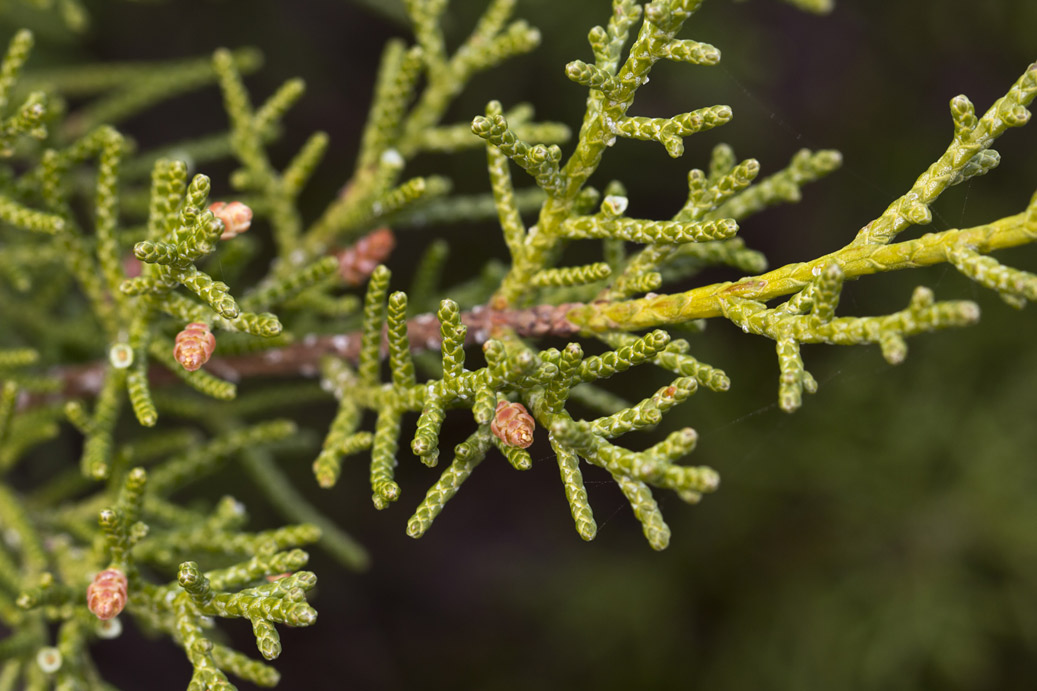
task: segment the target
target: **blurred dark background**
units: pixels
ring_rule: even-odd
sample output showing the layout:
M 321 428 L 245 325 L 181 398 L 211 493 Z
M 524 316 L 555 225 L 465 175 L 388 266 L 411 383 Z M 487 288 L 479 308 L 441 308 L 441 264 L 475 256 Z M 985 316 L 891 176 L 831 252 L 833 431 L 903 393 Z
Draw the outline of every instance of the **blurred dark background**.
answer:
M 374 565 L 362 575 L 344 571 L 318 552 L 311 563 L 320 576 L 317 627 L 283 632 L 282 689 L 440 689 L 1032 689 L 1037 673 L 1037 425 L 1032 424 L 1037 371 L 1033 309 L 1019 313 L 946 267 L 868 278 L 847 288 L 839 313 L 863 315 L 902 309 L 915 285 L 929 285 L 940 298 L 974 298 L 984 310 L 979 327 L 912 339 L 908 361 L 894 369 L 874 349 L 805 348 L 804 357 L 821 388 L 791 417 L 776 408 L 777 368 L 772 345 L 717 321 L 692 343 L 695 356 L 725 370 L 734 382 L 730 393 L 701 392 L 665 420 L 663 431 L 690 424 L 701 434 L 693 460 L 721 472 L 722 489 L 695 508 L 659 493 L 674 538 L 667 552 L 652 553 L 623 498 L 604 473 L 584 470 L 600 530 L 596 541 L 584 545 L 574 531 L 553 459 L 541 438 L 533 471 L 519 475 L 497 457 L 488 458 L 419 542 L 404 536 L 406 519 L 437 475 L 404 455 L 399 473 L 404 496 L 385 513 L 372 509 L 364 462 L 352 458 L 333 492 L 318 492 L 303 458 L 289 468 L 300 487 L 370 550 Z M 666 218 L 683 202 L 687 169 L 706 166 L 711 148 L 722 140 L 774 173 L 801 147 L 839 149 L 846 160 L 842 171 L 805 189 L 801 204 L 769 210 L 744 223 L 743 236 L 777 266 L 838 248 L 904 190 L 943 151 L 952 133 L 947 101 L 964 92 L 984 111 L 1037 57 L 1037 4 L 1030 0 L 840 0 L 830 17 L 812 17 L 776 0 L 709 0 L 681 34 L 718 45 L 725 58 L 716 69 L 660 64 L 634 104 L 634 114 L 662 116 L 724 102 L 735 109 L 731 125 L 688 139 L 685 157 L 672 161 L 657 144 L 619 140 L 593 183 L 619 178 L 628 186 L 632 215 Z M 84 38 L 43 29 L 33 64 L 159 59 L 209 54 L 216 46 L 257 46 L 266 55 L 266 66 L 247 80 L 257 103 L 289 77 L 304 76 L 309 92 L 287 119 L 281 163 L 317 128 L 330 132 L 333 146 L 305 197 L 315 216 L 350 173 L 381 47 L 388 37 L 408 34 L 391 14 L 341 0 L 226 0 L 222 2 L 89 3 L 94 25 Z M 610 13 L 607 0 L 519 0 L 517 12 L 544 33 L 541 48 L 475 80 L 451 110 L 451 121 L 468 120 L 491 98 L 535 103 L 539 118 L 578 124 L 585 93 L 562 75 L 567 60 L 589 57 L 585 33 Z M 1000 139 L 1001 168 L 949 191 L 934 209 L 932 231 L 981 223 L 1022 211 L 1037 185 L 1037 125 Z M 190 673 L 182 654 L 166 641 L 131 640 L 98 643 L 94 652 L 110 681 L 125 689 L 183 689 Z M 142 114 L 122 127 L 146 147 L 226 128 L 215 87 Z M 503 247 L 491 225 L 416 231 L 393 260 L 402 276 L 434 234 L 450 238 L 458 276 Z M 418 160 L 414 171 L 447 171 L 465 193 L 487 190 L 483 154 Z M 465 36 L 483 2 L 453 0 L 449 30 L 454 46 Z M 667 378 L 641 370 L 616 380 L 617 391 L 645 396 Z M 242 650 L 255 654 L 247 622 L 225 624 Z M 1032 246 L 1002 256 L 1010 265 L 1037 268 Z M 276 524 L 243 487 L 257 525 Z M 449 417 L 447 431 L 461 438 L 472 423 Z M 330 405 L 311 414 L 323 424 L 333 414 Z

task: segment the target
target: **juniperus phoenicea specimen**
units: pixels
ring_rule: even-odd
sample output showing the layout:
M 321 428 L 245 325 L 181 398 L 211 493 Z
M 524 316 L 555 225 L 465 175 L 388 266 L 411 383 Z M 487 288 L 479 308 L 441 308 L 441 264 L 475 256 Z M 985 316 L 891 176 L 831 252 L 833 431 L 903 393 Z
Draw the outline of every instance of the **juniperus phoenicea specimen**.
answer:
M 531 442 L 550 446 L 578 534 L 590 541 L 598 529 L 580 470 L 583 463 L 605 468 L 628 500 L 652 549 L 665 549 L 671 536 L 653 492 L 672 492 L 689 504 L 718 489 L 718 472 L 688 463 L 698 435 L 687 425 L 639 451 L 626 447 L 622 435 L 652 428 L 700 388 L 726 391 L 728 374 L 694 357 L 693 343 L 672 330 L 698 331 L 704 319 L 725 319 L 776 344 L 779 407 L 791 413 L 818 387 L 801 357 L 801 344 L 876 345 L 889 363 L 901 363 L 913 334 L 976 323 L 979 307 L 918 287 L 902 310 L 878 316 L 836 316 L 845 280 L 944 262 L 1018 307 L 1037 297 L 1037 278 L 989 255 L 1037 239 L 1037 197 L 1020 213 L 982 225 L 897 239 L 903 232 L 932 221 L 930 207 L 945 190 L 997 167 L 996 138 L 1027 121 L 1037 89 L 1037 63 L 981 114 L 964 94 L 950 99 L 951 139 L 946 151 L 906 191 L 834 253 L 767 271 L 765 258 L 738 238 L 739 221 L 772 205 L 799 200 L 802 186 L 839 168 L 838 152 L 801 150 L 785 169 L 760 177 L 761 165 L 718 143 L 704 169 L 690 169 L 686 203 L 650 218 L 630 217 L 622 180 L 595 189 L 588 181 L 617 138 L 641 139 L 679 158 L 687 137 L 725 125 L 733 110 L 717 104 L 658 119 L 636 115 L 634 99 L 659 60 L 707 66 L 720 62 L 720 49 L 680 35 L 702 0 L 615 1 L 605 24 L 589 30 L 589 52 L 565 66 L 565 75 L 586 93 L 586 114 L 578 129 L 534 119 L 531 106 L 492 101 L 471 122 L 443 122 L 447 107 L 472 76 L 537 45 L 539 32 L 512 16 L 513 0 L 492 0 L 466 42 L 449 51 L 440 28 L 446 0 L 407 0 L 416 42 L 386 45 L 354 175 L 315 221 L 302 217 L 297 201 L 329 144 L 325 133 L 315 132 L 287 163 L 267 154 L 283 115 L 304 94 L 303 82 L 292 79 L 257 107 L 240 79 L 256 55 L 218 50 L 210 61 L 23 71 L 34 39 L 27 31 L 14 35 L 0 69 L 0 222 L 0 472 L 9 476 L 69 429 L 82 437 L 81 452 L 62 474 L 36 484 L 0 482 L 0 626 L 0 688 L 105 688 L 86 650 L 92 639 L 118 636 L 124 616 L 180 645 L 194 669 L 188 689 L 233 689 L 228 675 L 272 686 L 279 674 L 211 633 L 214 618 L 247 618 L 263 659 L 280 655 L 279 626 L 309 626 L 317 621 L 306 594 L 317 582 L 300 547 L 316 543 L 353 568 L 365 565 L 366 552 L 307 503 L 274 463 L 275 452 L 307 444 L 292 420 L 275 417 L 290 404 L 333 399 L 338 410 L 311 462 L 317 485 L 361 481 L 346 456 L 367 456 L 372 503 L 380 509 L 405 498 L 393 472 L 400 460 L 441 468 L 405 526 L 408 535 L 420 538 L 483 459 L 529 469 Z M 442 285 L 445 245 L 433 242 L 409 285 L 393 280 L 391 250 L 414 225 L 496 216 L 511 264 L 453 285 Z M 112 124 L 178 91 L 216 80 L 222 90 L 230 131 L 160 151 L 141 151 Z M 245 507 L 229 495 L 209 510 L 183 492 L 233 458 L 292 525 L 248 533 Z M 490 194 L 453 196 L 448 178 L 406 174 L 407 163 L 422 153 L 485 149 Z M 672 381 L 631 405 L 608 391 L 602 381 L 637 366 L 669 371 Z M 668 287 L 716 264 L 737 267 L 745 278 L 675 291 Z M 470 417 L 470 436 L 451 450 L 439 438 L 446 416 Z M 218 182 L 190 169 L 231 154 L 240 167 Z M 560 260 L 575 242 L 597 247 L 597 261 L 572 266 Z M 268 382 L 238 396 L 238 382 L 279 375 L 296 383 Z M 87 94 L 96 98 L 66 114 L 65 99 Z M 825 11 L 828 2 L 798 2 L 806 10 Z

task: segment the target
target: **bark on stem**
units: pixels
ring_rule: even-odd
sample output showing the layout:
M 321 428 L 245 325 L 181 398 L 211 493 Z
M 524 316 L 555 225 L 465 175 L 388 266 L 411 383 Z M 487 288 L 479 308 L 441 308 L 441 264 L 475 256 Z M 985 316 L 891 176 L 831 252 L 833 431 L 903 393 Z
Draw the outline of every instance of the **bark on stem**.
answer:
M 308 335 L 287 346 L 247 355 L 212 358 L 205 367 L 211 374 L 235 382 L 248 377 L 297 375 L 316 376 L 322 356 L 333 355 L 355 362 L 359 356 L 361 341 L 360 331 L 346 334 Z M 582 303 L 565 303 L 558 305 L 541 305 L 526 309 L 497 311 L 481 306 L 461 314 L 461 320 L 467 327 L 466 346 L 483 344 L 498 328 L 507 327 L 521 337 L 572 336 L 580 330 L 566 319 L 565 314 Z M 48 373 L 64 383 L 58 392 L 29 395 L 22 400 L 19 407 L 26 408 L 56 401 L 97 395 L 104 378 L 105 361 L 54 368 Z M 439 322 L 433 314 L 422 314 L 408 321 L 408 338 L 413 351 L 439 349 L 441 340 Z M 150 386 L 163 386 L 180 380 L 162 366 L 150 365 L 148 378 Z M 387 342 L 383 340 L 383 356 L 387 354 Z
M 927 234 L 917 239 L 890 244 L 851 245 L 809 262 L 792 264 L 735 282 L 712 284 L 680 293 L 611 302 L 544 305 L 518 310 L 493 310 L 482 305 L 462 314 L 462 321 L 467 327 L 466 345 L 481 345 L 503 326 L 524 337 L 567 336 L 615 330 L 637 331 L 704 318 L 721 316 L 720 299 L 733 296 L 764 301 L 795 293 L 807 285 L 826 265 L 837 261 L 847 280 L 870 274 L 946 263 L 951 252 L 963 246 L 982 253 L 1032 243 L 1037 237 L 1033 209 L 986 225 Z M 214 357 L 206 367 L 212 374 L 234 381 L 255 376 L 316 375 L 321 357 L 329 354 L 355 361 L 360 350 L 360 333 L 305 336 L 292 345 L 253 354 L 230 357 Z M 56 393 L 28 395 L 20 403 L 20 408 L 97 394 L 104 379 L 105 361 L 52 369 L 50 375 L 62 379 L 63 387 Z M 433 314 L 425 314 L 408 321 L 408 339 L 415 352 L 440 347 L 440 326 Z M 179 380 L 162 367 L 152 366 L 149 370 L 149 384 L 158 386 Z

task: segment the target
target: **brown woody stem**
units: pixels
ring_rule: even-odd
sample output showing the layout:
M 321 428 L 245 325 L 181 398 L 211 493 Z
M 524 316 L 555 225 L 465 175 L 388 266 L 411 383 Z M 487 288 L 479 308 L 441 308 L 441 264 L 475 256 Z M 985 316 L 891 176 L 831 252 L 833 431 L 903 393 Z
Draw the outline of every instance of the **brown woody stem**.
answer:
M 361 338 L 359 331 L 353 333 L 303 337 L 299 341 L 283 347 L 246 355 L 211 358 L 205 369 L 212 374 L 231 381 L 252 377 L 297 375 L 316 376 L 322 356 L 333 355 L 356 362 L 360 352 Z M 565 303 L 557 306 L 543 305 L 525 309 L 498 311 L 479 306 L 461 315 L 462 322 L 467 326 L 466 345 L 482 345 L 498 328 L 507 327 L 519 336 L 536 337 L 551 335 L 563 337 L 576 334 L 580 329 L 566 319 L 565 314 L 582 303 Z M 106 362 L 98 361 L 79 365 L 55 368 L 50 371 L 51 376 L 62 380 L 63 386 L 55 393 L 30 395 L 20 403 L 23 408 L 62 400 L 97 395 L 103 382 Z M 408 337 L 412 351 L 439 349 L 441 340 L 440 324 L 433 314 L 422 314 L 408 321 Z M 147 375 L 151 386 L 165 385 L 179 380 L 166 369 L 152 364 Z M 383 340 L 383 355 L 387 353 L 387 345 Z

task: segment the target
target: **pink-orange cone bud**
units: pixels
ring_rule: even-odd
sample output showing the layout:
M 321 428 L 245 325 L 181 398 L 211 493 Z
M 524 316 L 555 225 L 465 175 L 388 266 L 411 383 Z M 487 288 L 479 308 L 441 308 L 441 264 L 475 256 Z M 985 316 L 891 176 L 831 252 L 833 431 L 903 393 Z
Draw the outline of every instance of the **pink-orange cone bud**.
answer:
M 252 209 L 241 202 L 233 201 L 229 203 L 223 202 L 215 202 L 209 206 L 209 210 L 223 223 L 224 229 L 220 239 L 227 240 L 245 232 L 249 229 L 253 215 Z
M 97 574 L 87 589 L 88 609 L 101 620 L 110 620 L 119 614 L 124 608 L 127 601 L 127 591 L 128 585 L 126 576 L 121 570 L 112 568 L 104 570 Z
M 507 445 L 520 448 L 527 448 L 532 444 L 535 425 L 534 419 L 522 404 L 504 401 L 500 401 L 497 405 L 494 418 L 491 422 L 490 428 L 493 434 Z
M 140 276 L 142 272 L 143 263 L 132 254 L 128 254 L 123 258 L 122 265 L 123 271 L 127 278 L 134 278 Z
M 395 238 L 391 229 L 384 227 L 375 230 L 360 238 L 354 245 L 341 251 L 336 254 L 339 264 L 339 274 L 345 282 L 351 285 L 359 285 L 371 275 L 375 268 L 387 258 L 395 247 Z
M 194 371 L 200 368 L 210 359 L 215 347 L 215 336 L 211 333 L 207 324 L 198 322 L 188 324 L 176 337 L 174 349 L 174 359 L 188 371 Z

